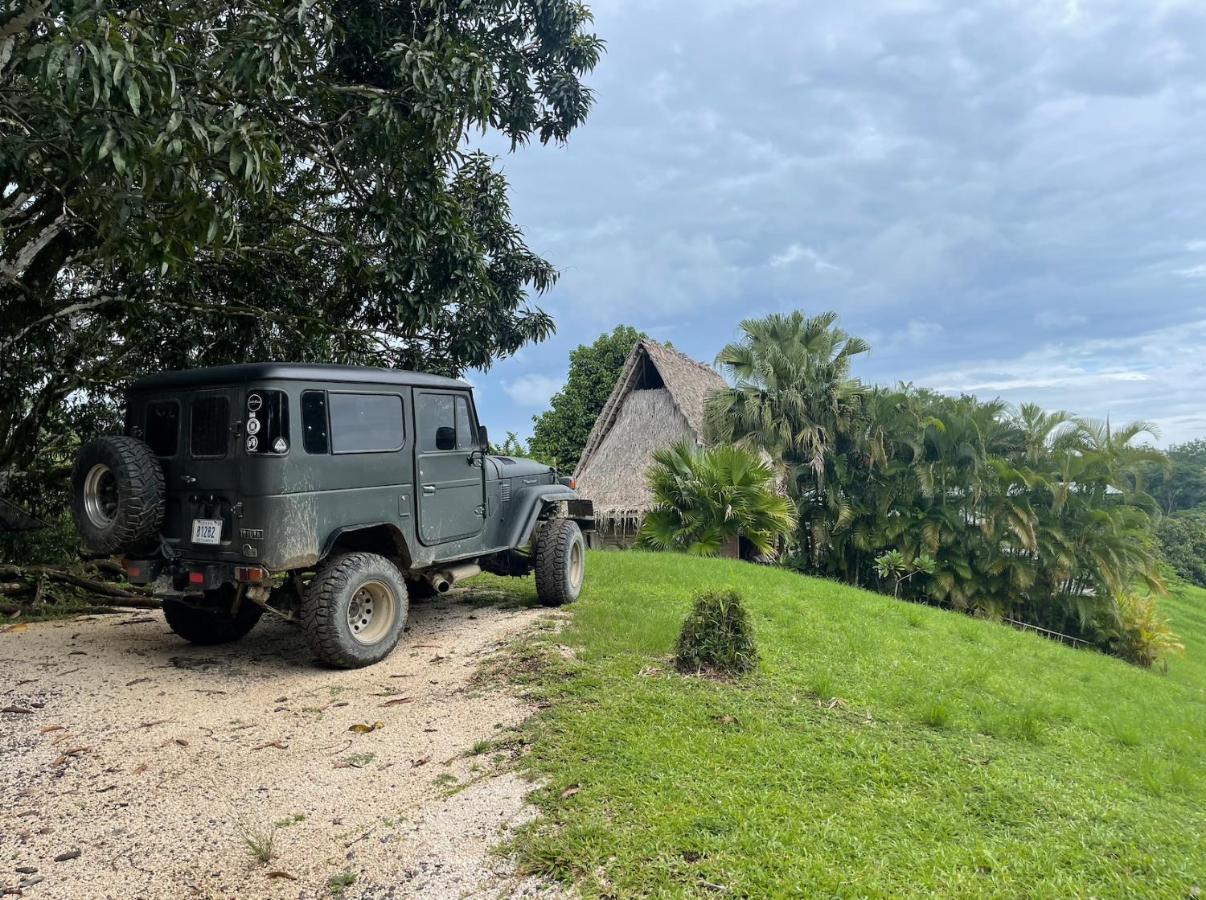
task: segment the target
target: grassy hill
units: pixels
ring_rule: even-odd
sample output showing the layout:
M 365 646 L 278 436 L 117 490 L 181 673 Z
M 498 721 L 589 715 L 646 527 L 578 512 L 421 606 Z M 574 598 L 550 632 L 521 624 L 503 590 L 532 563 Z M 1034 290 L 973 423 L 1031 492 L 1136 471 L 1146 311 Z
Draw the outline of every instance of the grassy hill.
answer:
M 1164 672 L 1142 670 L 1094 652 L 1073 650 L 996 624 L 749 564 L 661 554 L 591 553 L 586 588 L 564 631 L 519 648 L 513 670 L 535 695 L 556 701 L 530 725 L 528 765 L 548 784 L 536 795 L 547 815 L 519 836 L 514 846 L 527 869 L 576 882 L 586 895 L 791 895 L 894 896 L 939 893 L 967 896 L 1187 897 L 1206 879 L 1206 592 L 1186 587 L 1164 605 L 1188 650 Z M 675 674 L 669 662 L 674 641 L 695 590 L 730 586 L 742 591 L 749 604 L 763 658 L 758 673 L 737 685 Z M 493 579 L 491 586 L 528 599 L 531 582 Z

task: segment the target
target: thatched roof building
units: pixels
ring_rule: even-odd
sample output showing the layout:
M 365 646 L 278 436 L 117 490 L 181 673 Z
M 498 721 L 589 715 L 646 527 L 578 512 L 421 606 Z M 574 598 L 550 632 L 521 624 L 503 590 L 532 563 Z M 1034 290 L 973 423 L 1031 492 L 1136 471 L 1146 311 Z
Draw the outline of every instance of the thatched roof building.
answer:
M 726 386 L 718 372 L 670 348 L 647 339 L 638 342 L 627 359 L 616 384 L 593 427 L 575 472 L 579 494 L 593 501 L 600 534 L 608 543 L 626 543 L 634 536 L 653 501 L 645 477 L 655 451 L 685 439 L 702 445 L 705 402 L 712 393 Z

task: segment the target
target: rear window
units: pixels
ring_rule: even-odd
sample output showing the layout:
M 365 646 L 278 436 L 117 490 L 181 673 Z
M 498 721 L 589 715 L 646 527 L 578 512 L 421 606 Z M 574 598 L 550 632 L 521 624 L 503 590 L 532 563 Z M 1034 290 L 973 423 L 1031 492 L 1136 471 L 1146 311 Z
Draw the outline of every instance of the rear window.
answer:
M 191 407 L 190 428 L 190 446 L 192 457 L 221 457 L 226 455 L 229 435 L 229 403 L 225 396 L 213 396 L 194 400 Z
M 301 398 L 303 447 L 307 454 L 325 454 L 329 452 L 329 442 L 326 395 L 325 391 L 305 391 Z
M 404 442 L 402 398 L 394 394 L 357 394 L 332 392 L 328 396 L 331 444 L 335 453 L 385 452 L 399 450 Z
M 284 392 L 276 390 L 255 390 L 248 393 L 246 402 L 245 447 L 248 453 L 259 455 L 285 455 L 290 448 L 288 397 Z
M 159 401 L 148 404 L 146 410 L 145 436 L 146 442 L 156 456 L 163 457 L 175 457 L 178 448 L 180 409 L 179 403 L 175 401 Z

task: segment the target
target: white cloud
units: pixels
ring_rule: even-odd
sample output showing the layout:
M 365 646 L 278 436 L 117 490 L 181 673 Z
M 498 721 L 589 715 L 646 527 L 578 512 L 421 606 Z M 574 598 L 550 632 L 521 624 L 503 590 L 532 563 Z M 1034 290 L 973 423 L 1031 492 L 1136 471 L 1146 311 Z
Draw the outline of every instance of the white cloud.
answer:
M 523 407 L 536 408 L 544 408 L 553 394 L 560 390 L 564 382 L 564 377 L 556 377 L 533 373 L 529 373 L 503 383 L 503 389 L 515 404 Z
M 842 271 L 840 267 L 830 262 L 823 257 L 813 248 L 797 243 L 792 243 L 782 252 L 771 257 L 770 264 L 773 268 L 785 268 L 801 260 L 808 260 L 816 272 L 831 271 Z

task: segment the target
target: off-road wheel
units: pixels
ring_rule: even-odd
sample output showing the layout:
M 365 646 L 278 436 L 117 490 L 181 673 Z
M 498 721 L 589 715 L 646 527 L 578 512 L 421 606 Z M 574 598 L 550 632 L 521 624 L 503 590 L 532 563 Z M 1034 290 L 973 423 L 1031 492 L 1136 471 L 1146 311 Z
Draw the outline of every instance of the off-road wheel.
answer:
M 554 518 L 545 523 L 538 534 L 535 546 L 534 563 L 537 594 L 540 603 L 546 606 L 559 606 L 575 601 L 580 594 L 584 578 L 585 560 L 585 543 L 577 522 L 567 519 Z
M 257 624 L 263 613 L 263 607 L 245 598 L 240 603 L 237 613 L 232 616 L 229 611 L 235 595 L 233 587 L 205 592 L 205 605 L 212 608 L 199 608 L 174 599 L 164 599 L 163 608 L 166 621 L 173 632 L 193 644 L 201 646 L 209 646 L 233 642 L 242 638 Z
M 356 668 L 371 665 L 386 657 L 394 648 L 402 635 L 408 615 L 408 596 L 404 578 L 398 568 L 384 556 L 363 552 L 354 552 L 335 557 L 318 571 L 308 587 L 301 611 L 301 622 L 309 647 L 322 662 L 341 668 Z
M 165 505 L 165 488 L 162 467 L 150 448 L 139 439 L 125 436 L 99 438 L 84 446 L 77 455 L 71 476 L 72 492 L 71 499 L 73 516 L 84 544 L 91 552 L 110 554 L 143 546 L 158 534 L 163 522 Z

